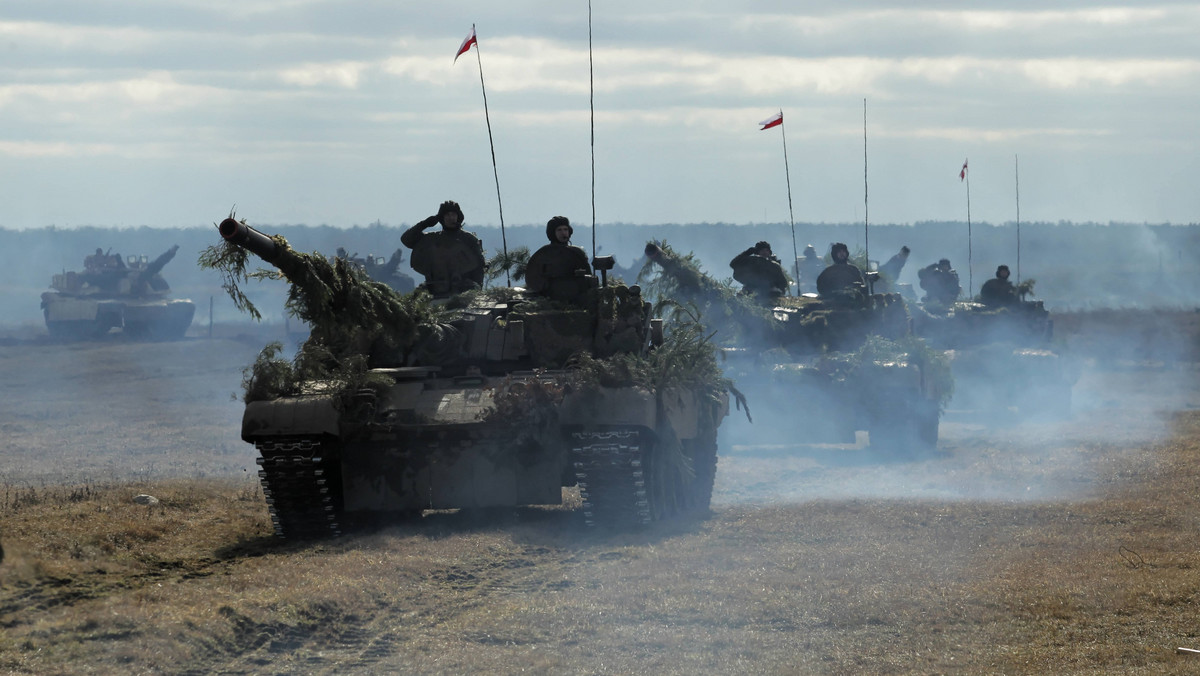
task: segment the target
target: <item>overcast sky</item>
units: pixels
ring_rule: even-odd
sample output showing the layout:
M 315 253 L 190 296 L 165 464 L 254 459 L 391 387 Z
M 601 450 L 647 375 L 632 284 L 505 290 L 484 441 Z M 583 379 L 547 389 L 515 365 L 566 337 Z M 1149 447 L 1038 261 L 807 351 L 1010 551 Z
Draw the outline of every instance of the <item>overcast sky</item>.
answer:
M 1002 224 L 1016 219 L 1018 170 L 1021 221 L 1199 222 L 1200 3 L 1120 3 L 1015 1 L 812 2 L 792 0 L 595 0 L 592 5 L 595 129 L 595 218 L 598 223 L 788 222 L 789 208 L 784 136 L 795 222 L 861 222 L 864 217 L 864 100 L 870 223 L 967 219 L 968 191 L 958 172 L 968 157 L 971 220 Z M 198 225 L 217 222 L 233 207 L 252 224 L 408 224 L 434 213 L 441 199 L 458 199 L 470 224 L 499 225 L 500 217 L 479 73 L 482 65 L 505 224 L 541 223 L 560 213 L 583 225 L 593 221 L 587 0 L 363 1 L 275 0 L 4 0 L 0 19 L 0 227 Z M 455 51 L 475 23 L 480 46 L 453 63 Z M 782 109 L 785 126 L 761 132 L 757 123 Z

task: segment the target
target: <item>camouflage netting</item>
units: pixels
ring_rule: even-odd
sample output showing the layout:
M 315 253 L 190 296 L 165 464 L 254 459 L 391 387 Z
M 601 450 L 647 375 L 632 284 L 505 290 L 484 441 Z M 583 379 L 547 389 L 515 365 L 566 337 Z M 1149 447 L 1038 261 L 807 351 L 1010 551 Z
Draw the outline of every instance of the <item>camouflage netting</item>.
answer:
M 247 401 L 299 393 L 300 383 L 317 379 L 350 385 L 362 381 L 371 355 L 401 355 L 413 348 L 423 336 L 445 323 L 446 311 L 431 305 L 427 293 L 401 294 L 382 283 L 371 281 L 360 267 L 339 258 L 331 262 L 318 253 L 306 254 L 292 251 L 284 237 L 273 236 L 278 253 L 272 262 L 279 270 L 246 270 L 250 252 L 229 242 L 207 248 L 200 256 L 200 267 L 217 270 L 223 275 L 223 285 L 237 307 L 258 320 L 262 315 L 239 287 L 247 281 L 285 278 L 290 284 L 286 308 L 311 327 L 311 333 L 290 365 L 278 357 L 279 349 L 265 349 L 245 379 Z
M 749 341 L 762 341 L 769 344 L 778 343 L 782 326 L 772 318 L 770 309 L 752 297 L 738 292 L 729 281 L 719 282 L 702 272 L 692 253 L 681 255 L 674 251 L 666 241 L 651 241 L 646 247 L 648 259 L 636 278 L 650 297 L 656 299 L 654 313 L 680 321 L 700 321 L 715 331 L 717 341 L 722 344 L 731 344 Z
M 501 274 L 508 273 L 512 280 L 520 280 L 524 278 L 531 253 L 528 247 L 522 246 L 510 250 L 506 253 L 498 251 L 493 257 L 487 260 L 485 277 L 487 282 L 491 282 L 499 278 Z
M 280 357 L 284 346 L 276 341 L 264 347 L 253 364 L 243 370 L 244 402 L 271 400 L 284 396 L 292 396 L 304 393 L 317 393 L 313 388 L 316 383 L 320 383 L 320 392 L 333 395 L 335 408 L 340 411 L 352 410 L 354 394 L 367 389 L 380 391 L 394 384 L 393 378 L 370 372 L 365 355 L 353 355 L 339 360 L 316 344 L 301 349 L 292 361 Z

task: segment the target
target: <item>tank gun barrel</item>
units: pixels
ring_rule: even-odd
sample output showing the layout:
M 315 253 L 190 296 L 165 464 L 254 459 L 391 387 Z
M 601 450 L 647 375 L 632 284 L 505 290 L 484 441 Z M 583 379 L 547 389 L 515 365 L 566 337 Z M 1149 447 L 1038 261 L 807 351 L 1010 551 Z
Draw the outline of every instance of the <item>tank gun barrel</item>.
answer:
M 179 249 L 179 245 L 174 245 L 150 263 L 139 275 L 139 281 L 143 281 L 147 280 L 160 272 L 164 266 L 172 260 Z
M 644 252 L 647 258 L 657 264 L 664 275 L 673 280 L 678 287 L 678 291 L 689 294 L 696 294 L 712 296 L 719 296 L 721 285 L 703 273 L 683 263 L 677 255 L 665 250 L 653 242 L 646 244 Z
M 243 248 L 258 256 L 268 263 L 278 266 L 282 251 L 270 237 L 246 224 L 238 221 L 231 217 L 223 220 L 218 226 L 219 232 L 224 240 Z

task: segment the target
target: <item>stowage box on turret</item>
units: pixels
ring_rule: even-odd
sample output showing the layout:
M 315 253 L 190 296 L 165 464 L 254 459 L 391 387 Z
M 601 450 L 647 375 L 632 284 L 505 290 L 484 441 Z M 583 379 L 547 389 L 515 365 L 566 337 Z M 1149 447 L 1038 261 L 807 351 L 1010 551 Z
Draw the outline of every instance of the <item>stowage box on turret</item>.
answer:
M 518 289 L 474 291 L 435 304 L 426 293 L 401 295 L 363 277 L 356 267 L 291 250 L 283 238 L 267 236 L 230 217 L 218 226 L 227 244 L 252 252 L 278 269 L 292 286 L 293 309 L 314 328 L 291 367 L 266 349 L 249 376 L 241 437 L 257 447 L 262 481 L 278 536 L 305 537 L 337 534 L 358 514 L 415 515 L 422 510 L 562 503 L 564 487 L 578 486 L 588 524 L 628 527 L 675 515 L 694 516 L 707 514 L 716 470 L 716 432 L 727 410 L 726 390 L 711 347 L 701 340 L 652 343 L 650 308 L 637 287 L 593 285 L 570 303 L 534 297 Z M 672 357 L 710 365 L 663 379 L 654 375 L 656 361 Z
M 189 299 L 168 299 L 170 288 L 159 272 L 173 258 L 179 248 L 176 244 L 151 262 L 144 256 L 122 257 L 118 254 L 105 253 L 100 249 L 86 257 L 84 271 L 72 271 L 54 275 L 51 284 L 52 290 L 42 293 L 41 305 L 48 331 L 52 337 L 62 339 L 93 339 L 105 335 L 115 328 L 132 337 L 154 340 L 168 340 L 182 338 L 193 321 L 195 306 Z

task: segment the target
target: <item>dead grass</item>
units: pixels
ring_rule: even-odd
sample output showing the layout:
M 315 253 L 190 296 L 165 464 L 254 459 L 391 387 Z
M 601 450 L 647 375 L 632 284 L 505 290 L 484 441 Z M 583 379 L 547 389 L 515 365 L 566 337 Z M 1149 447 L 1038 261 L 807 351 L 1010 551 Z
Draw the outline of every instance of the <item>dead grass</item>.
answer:
M 246 481 L 177 481 L 70 489 L 4 507 L 8 559 L 0 572 L 0 667 L 19 673 L 96 672 L 370 673 L 397 669 L 417 673 L 509 672 L 811 673 L 1190 673 L 1200 664 L 1173 651 L 1198 641 L 1194 613 L 1200 581 L 1200 557 L 1193 543 L 1200 512 L 1195 490 L 1200 474 L 1200 414 L 1179 415 L 1172 440 L 1138 450 L 1133 464 L 1151 467 L 1092 500 L 1024 504 L 883 500 L 821 500 L 804 504 L 726 508 L 701 525 L 662 525 L 643 533 L 580 535 L 577 516 L 567 510 L 522 510 L 499 515 L 431 514 L 419 523 L 358 532 L 340 540 L 296 546 L 271 539 L 261 494 Z M 148 508 L 129 501 L 136 492 L 153 492 L 162 504 Z

